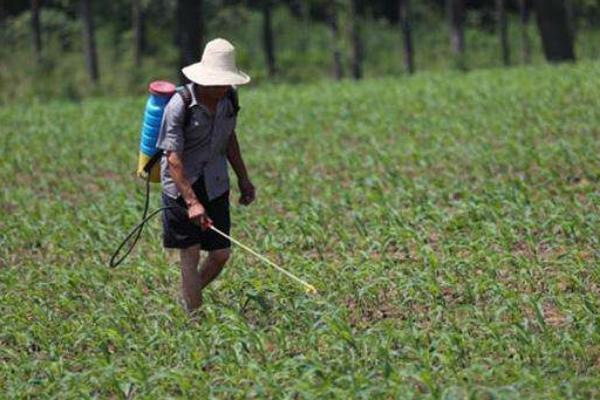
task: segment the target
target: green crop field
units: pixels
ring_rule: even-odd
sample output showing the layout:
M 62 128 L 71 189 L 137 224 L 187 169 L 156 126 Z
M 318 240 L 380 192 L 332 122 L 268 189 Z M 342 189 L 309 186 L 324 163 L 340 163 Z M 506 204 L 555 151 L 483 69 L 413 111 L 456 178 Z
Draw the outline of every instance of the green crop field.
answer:
M 499 69 L 467 73 L 422 73 L 413 78 L 242 88 L 238 135 L 259 199 L 249 208 L 232 205 L 232 235 L 316 286 L 320 294 L 308 297 L 298 285 L 237 247 L 223 275 L 207 291 L 202 313 L 190 319 L 180 304 L 177 256 L 161 249 L 159 218 L 151 222 L 131 257 L 116 270 L 106 266 L 115 246 L 138 221 L 143 205 L 143 182 L 134 176 L 144 98 L 96 98 L 80 102 L 12 103 L 0 108 L 0 211 L 0 398 L 54 397 L 61 398 L 407 398 L 600 398 L 600 64 L 587 62 L 572 66 Z M 151 208 L 159 207 L 158 187 L 153 188 Z

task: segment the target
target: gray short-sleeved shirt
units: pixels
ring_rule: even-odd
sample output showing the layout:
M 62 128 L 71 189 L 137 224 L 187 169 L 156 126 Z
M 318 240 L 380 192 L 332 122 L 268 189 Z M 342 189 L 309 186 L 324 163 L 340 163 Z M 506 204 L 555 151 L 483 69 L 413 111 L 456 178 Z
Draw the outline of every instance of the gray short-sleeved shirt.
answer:
M 186 120 L 183 100 L 180 94 L 175 94 L 166 105 L 157 142 L 157 147 L 165 151 L 161 161 L 161 182 L 164 193 L 173 198 L 177 198 L 180 193 L 170 175 L 166 155 L 167 150 L 175 151 L 181 155 L 186 178 L 192 184 L 203 174 L 209 201 L 229 190 L 229 181 L 226 151 L 230 136 L 236 126 L 236 114 L 232 103 L 228 96 L 224 96 L 218 103 L 216 113 L 213 117 L 206 107 L 197 101 L 192 84 L 187 84 L 192 96 L 188 109 L 188 124 L 184 126 Z

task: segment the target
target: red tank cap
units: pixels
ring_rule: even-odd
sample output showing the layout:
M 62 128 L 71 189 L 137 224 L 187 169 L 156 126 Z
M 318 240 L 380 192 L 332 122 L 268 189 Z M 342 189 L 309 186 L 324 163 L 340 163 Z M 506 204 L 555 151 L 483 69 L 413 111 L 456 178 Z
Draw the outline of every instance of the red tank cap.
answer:
M 158 81 L 154 81 L 149 84 L 149 92 L 156 95 L 163 96 L 171 96 L 176 92 L 176 87 L 172 82 L 159 80 Z

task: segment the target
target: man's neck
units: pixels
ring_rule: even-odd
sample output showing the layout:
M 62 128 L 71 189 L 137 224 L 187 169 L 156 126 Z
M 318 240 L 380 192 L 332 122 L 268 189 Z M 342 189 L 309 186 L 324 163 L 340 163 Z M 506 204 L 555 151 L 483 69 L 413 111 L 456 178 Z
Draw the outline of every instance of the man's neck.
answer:
M 216 107 L 219 100 L 218 98 L 211 97 L 206 95 L 206 93 L 203 93 L 199 85 L 194 85 L 195 94 L 196 94 L 197 101 L 207 107 L 210 112 L 214 114 L 216 111 Z

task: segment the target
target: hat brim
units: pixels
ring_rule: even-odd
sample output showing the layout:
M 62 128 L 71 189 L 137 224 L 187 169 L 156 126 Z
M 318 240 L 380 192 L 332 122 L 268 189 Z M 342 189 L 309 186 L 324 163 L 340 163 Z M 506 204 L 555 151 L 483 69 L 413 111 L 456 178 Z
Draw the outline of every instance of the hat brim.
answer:
M 243 85 L 248 83 L 252 80 L 248 75 L 241 71 L 229 71 L 209 69 L 200 62 L 189 65 L 181 69 L 182 73 L 191 81 L 197 84 L 207 86 Z

